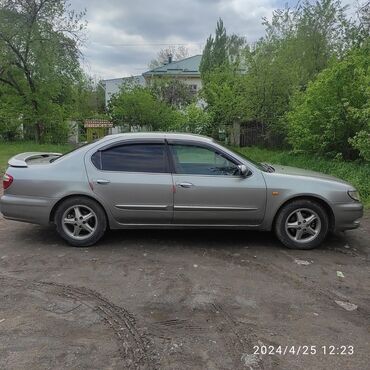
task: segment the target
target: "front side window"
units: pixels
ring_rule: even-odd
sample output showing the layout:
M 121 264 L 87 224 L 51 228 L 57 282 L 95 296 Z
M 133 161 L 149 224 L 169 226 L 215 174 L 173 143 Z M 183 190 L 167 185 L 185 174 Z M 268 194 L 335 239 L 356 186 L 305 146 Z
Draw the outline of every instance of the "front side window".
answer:
M 99 169 L 109 171 L 134 172 L 164 173 L 169 172 L 168 167 L 166 149 L 164 144 L 127 144 L 125 145 L 117 146 L 101 151 L 96 152 L 92 157 L 93 164 Z
M 213 150 L 199 146 L 193 145 L 182 145 L 172 144 L 170 146 L 173 158 L 176 173 L 181 174 L 215 175 L 224 176 L 237 176 L 239 172 L 238 169 L 237 164 L 226 158 L 223 154 Z

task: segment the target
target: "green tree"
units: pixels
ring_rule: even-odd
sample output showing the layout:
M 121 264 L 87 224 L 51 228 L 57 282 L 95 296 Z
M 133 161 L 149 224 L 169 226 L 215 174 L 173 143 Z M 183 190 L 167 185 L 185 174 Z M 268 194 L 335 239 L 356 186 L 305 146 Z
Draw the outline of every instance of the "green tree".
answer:
M 265 36 L 252 45 L 246 46 L 242 39 L 234 35 L 228 36 L 222 21 L 218 22 L 215 37 L 209 36 L 204 50 L 201 67 L 203 86 L 203 96 L 207 104 L 207 108 L 215 120 L 214 125 L 229 126 L 233 123 L 238 123 L 260 125 L 262 134 L 266 143 L 280 143 L 285 146 L 283 138 L 286 134 L 286 127 L 283 117 L 290 108 L 291 98 L 299 91 L 305 91 L 310 81 L 314 80 L 318 74 L 336 60 L 340 60 L 353 45 L 358 45 L 358 40 L 363 40 L 363 32 L 359 31 L 361 27 L 350 20 L 346 14 L 346 9 L 339 0 L 320 0 L 316 2 L 304 1 L 293 8 L 275 10 L 270 21 L 265 19 L 263 23 L 266 28 Z
M 172 124 L 170 128 L 172 131 L 185 132 L 190 132 L 195 134 L 204 135 L 211 135 L 213 127 L 212 126 L 212 118 L 210 114 L 200 107 L 194 103 L 187 106 L 182 112 L 182 119 L 179 119 Z
M 73 103 L 72 108 L 70 114 L 70 118 L 74 120 L 82 120 L 86 118 L 106 118 L 105 95 L 105 91 L 101 81 L 95 83 L 92 78 L 86 75 L 82 75 L 80 79 L 73 85 Z
M 215 31 L 215 36 L 211 35 L 208 38 L 203 52 L 200 66 L 200 70 L 203 82 L 207 83 L 208 78 L 212 72 L 222 69 L 223 67 L 227 67 L 231 64 L 237 64 L 241 52 L 246 43 L 244 38 L 234 34 L 228 35 L 225 27 L 221 18 L 220 18 L 217 23 Z
M 243 87 L 240 85 L 242 80 L 240 59 L 245 47 L 245 39 L 234 34 L 228 35 L 222 19 L 219 19 L 215 31 L 215 36 L 210 35 L 204 49 L 200 66 L 201 75 L 203 86 L 201 95 L 207 104 L 206 110 L 214 120 L 211 126 L 213 129 L 212 135 L 217 137 L 220 126 L 228 126 L 235 122 L 240 122 L 245 115 L 245 101 L 242 93 Z
M 156 131 L 157 130 L 165 130 L 174 125 L 182 118 L 180 113 L 165 103 L 157 99 L 148 88 L 138 86 L 128 89 L 122 87 L 120 92 L 112 97 L 109 106 L 109 112 L 113 120 L 116 125 L 127 125 L 130 127 L 135 127 L 139 126 L 143 129 Z
M 300 78 L 299 84 L 304 88 L 308 81 L 315 77 L 319 72 L 328 66 L 328 63 L 332 57 L 339 57 L 343 55 L 353 46 L 352 33 L 354 25 L 347 15 L 348 6 L 342 6 L 341 0 L 320 0 L 313 3 L 306 0 L 292 9 L 288 8 L 274 11 L 271 22 L 265 19 L 263 23 L 266 28 L 266 35 L 263 40 L 266 43 L 271 43 L 278 46 L 276 52 L 285 55 L 285 62 L 295 62 L 294 67 Z
M 359 149 L 366 144 L 366 134 L 359 135 L 360 131 L 369 134 L 370 106 L 370 93 L 369 56 L 370 50 L 367 44 L 350 52 L 343 60 L 335 62 L 331 66 L 320 73 L 314 81 L 310 83 L 305 93 L 298 93 L 292 102 L 292 110 L 286 115 L 288 126 L 289 140 L 294 149 L 330 155 L 334 156 L 339 154 L 348 159 L 356 158 Z
M 246 54 L 245 63 L 248 74 L 247 82 L 251 87 L 246 90 L 252 92 L 248 98 L 254 101 L 251 114 L 254 119 L 267 125 L 268 129 L 273 133 L 284 131 L 285 126 L 281 124 L 280 120 L 289 109 L 290 101 L 296 91 L 304 91 L 313 79 L 334 60 L 340 58 L 354 44 L 348 39 L 354 25 L 346 18 L 346 7 L 342 7 L 339 0 L 321 0 L 314 3 L 305 1 L 294 9 L 289 8 L 274 11 L 271 21 L 263 20 L 266 27 L 266 35 Z
M 353 147 L 354 148 L 358 150 L 361 157 L 365 160 L 369 162 L 370 162 L 370 125 L 369 123 L 367 128 L 356 133 L 356 134 L 353 138 L 349 139 L 349 142 Z M 368 114 L 368 117 L 370 117 L 370 114 Z
M 241 122 L 245 116 L 248 103 L 245 99 L 245 88 L 243 76 L 235 72 L 231 67 L 227 68 L 226 67 L 214 73 L 210 74 L 207 86 L 203 92 L 208 105 L 207 109 L 217 121 L 214 123 L 224 125 L 230 125 L 236 122 Z
M 189 86 L 181 81 L 175 78 L 165 78 L 156 78 L 152 79 L 150 86 L 151 92 L 161 101 L 175 108 L 182 108 L 188 105 L 194 101 L 194 95 L 191 91 Z
M 11 88 L 0 84 L 0 139 L 8 141 L 13 140 L 19 139 L 21 136 L 21 121 L 19 116 L 22 106 L 22 100 L 20 97 L 12 95 Z
M 77 14 L 69 8 L 69 3 L 65 0 L 2 0 L 0 4 L 0 84 L 9 88 L 9 92 L 20 109 L 17 118 L 21 118 L 27 132 L 34 136 L 37 141 L 42 141 L 47 131 L 58 131 L 59 125 L 64 132 L 63 123 L 68 116 L 73 105 L 73 84 L 81 78 L 81 71 L 79 63 L 79 47 L 84 26 L 82 22 L 83 13 Z M 23 102 L 19 107 L 19 98 Z M 14 110 L 10 102 L 9 108 Z

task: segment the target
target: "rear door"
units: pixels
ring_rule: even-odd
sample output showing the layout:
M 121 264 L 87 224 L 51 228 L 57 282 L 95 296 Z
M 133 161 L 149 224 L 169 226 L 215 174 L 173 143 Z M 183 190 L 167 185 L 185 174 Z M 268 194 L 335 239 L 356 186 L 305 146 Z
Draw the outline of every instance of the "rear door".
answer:
M 264 180 L 259 171 L 251 172 L 250 176 L 242 177 L 239 173 L 237 161 L 218 149 L 207 144 L 169 140 L 170 150 L 175 171 L 173 175 L 175 187 L 174 202 L 174 224 L 232 225 L 257 225 L 261 223 L 264 216 L 266 200 L 266 188 Z
M 167 224 L 171 222 L 173 214 L 173 187 L 172 178 L 169 168 L 167 151 L 164 140 L 148 140 L 150 141 L 116 143 L 91 152 L 86 157 L 87 172 L 94 191 L 100 197 L 108 204 L 115 220 L 122 224 Z

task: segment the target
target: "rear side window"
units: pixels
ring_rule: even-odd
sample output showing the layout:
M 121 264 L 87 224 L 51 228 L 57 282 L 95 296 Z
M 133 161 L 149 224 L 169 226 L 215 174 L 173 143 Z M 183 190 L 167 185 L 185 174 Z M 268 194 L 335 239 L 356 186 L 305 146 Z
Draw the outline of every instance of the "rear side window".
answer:
M 127 144 L 125 145 L 117 146 L 101 151 L 96 152 L 91 158 L 94 165 L 99 169 L 109 171 L 132 172 L 169 173 L 166 149 L 165 144 Z

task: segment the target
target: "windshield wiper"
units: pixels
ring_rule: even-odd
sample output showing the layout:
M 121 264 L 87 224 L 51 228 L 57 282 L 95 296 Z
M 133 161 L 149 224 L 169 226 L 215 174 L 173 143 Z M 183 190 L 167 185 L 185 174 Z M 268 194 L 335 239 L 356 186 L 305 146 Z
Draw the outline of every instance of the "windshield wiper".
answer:
M 56 159 L 60 158 L 60 156 L 58 156 L 51 158 L 49 161 L 49 163 L 53 163 Z
M 275 172 L 275 171 L 274 167 L 270 165 L 267 163 L 261 163 L 261 165 L 265 168 L 267 172 L 271 172 L 269 173 Z

